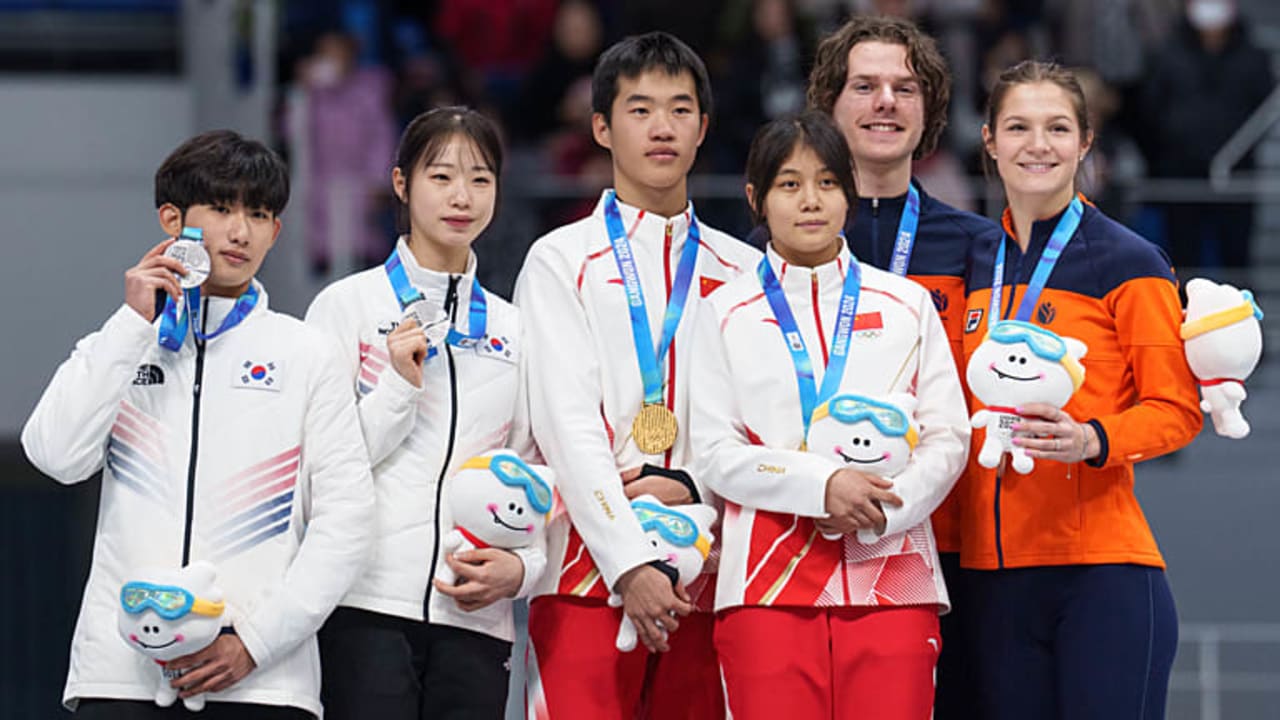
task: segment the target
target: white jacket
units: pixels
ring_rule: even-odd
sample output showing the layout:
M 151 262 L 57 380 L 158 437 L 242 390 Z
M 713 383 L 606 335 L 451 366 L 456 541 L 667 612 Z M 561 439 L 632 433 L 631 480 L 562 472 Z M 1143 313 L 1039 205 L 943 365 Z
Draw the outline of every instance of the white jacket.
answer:
M 375 545 L 368 567 L 340 604 L 416 620 L 424 620 L 424 603 L 428 603 L 427 621 L 477 631 L 511 642 L 514 636 L 511 602 L 503 599 L 473 613 L 460 610 L 453 599 L 435 592 L 429 581 L 444 560 L 439 540 L 453 525 L 445 487 L 461 464 L 473 456 L 508 446 L 516 410 L 522 348 L 519 314 L 514 307 L 493 293 L 484 292 L 487 310 L 486 335 L 472 347 L 448 347 L 423 363 L 423 388 L 414 387 L 393 368 L 387 353 L 386 338 L 404 314 L 383 266 L 378 266 L 333 283 L 318 295 L 307 312 L 307 322 L 339 340 L 348 393 L 356 398 L 360 421 L 373 469 L 376 500 Z M 474 253 L 463 276 L 421 269 L 402 238 L 396 246 L 408 279 L 435 307 L 443 308 L 449 282 L 455 282 L 457 298 L 456 329 L 470 335 L 469 307 L 475 273 Z M 526 566 L 520 596 L 527 595 L 546 563 L 542 544 L 515 551 Z
M 751 270 L 760 254 L 751 247 L 700 222 L 701 245 L 683 317 L 663 368 L 668 408 L 673 408 L 680 427 L 673 448 L 661 455 L 644 455 L 630 436 L 631 425 L 642 404 L 644 392 L 631 328 L 628 301 L 606 230 L 603 196 L 591 216 L 557 229 L 534 242 L 517 282 L 515 296 L 527 328 L 529 413 L 536 443 L 556 474 L 559 491 L 573 524 L 573 531 L 562 518 L 548 529 L 548 571 L 535 592 L 604 598 L 622 573 L 658 558 L 628 504 L 618 472 L 645 464 L 692 470 L 688 427 L 691 387 L 688 372 L 695 313 L 703 298 L 742 272 Z M 654 342 L 658 343 L 670 286 L 686 240 L 692 206 L 676 217 L 665 218 L 619 203 L 620 211 L 635 256 Z
M 264 290 L 253 310 L 240 324 L 198 350 L 190 334 L 176 353 L 158 346 L 156 329 L 126 305 L 117 310 L 100 329 L 84 338 L 57 371 L 22 432 L 23 449 L 36 467 L 64 484 L 78 483 L 102 469 L 101 495 L 92 564 L 74 636 L 64 702 L 72 708 L 80 698 L 153 699 L 157 677 L 153 662 L 127 646 L 116 632 L 120 588 L 139 567 L 181 567 L 186 533 L 190 532 L 189 560 L 208 560 L 216 566 L 232 623 L 258 667 L 228 690 L 210 695 L 211 700 L 295 706 L 320 715 L 320 674 L 315 632 L 353 581 L 368 552 L 372 514 L 370 474 L 353 402 L 329 340 L 296 319 L 270 311 Z M 210 298 L 206 313 L 208 331 L 215 328 L 231 307 L 232 299 Z
M 719 291 L 698 318 L 699 334 L 693 356 L 692 381 L 700 392 L 691 417 L 694 451 L 702 480 L 725 501 L 716 609 L 745 605 L 816 606 L 830 605 L 935 604 L 944 609 L 949 605 L 928 517 L 943 500 L 964 466 L 970 433 L 964 398 L 944 331 L 928 292 L 914 282 L 860 263 L 862 286 L 848 361 L 839 392 L 877 396 L 905 392 L 916 396 L 920 438 L 907 467 L 893 479 L 893 491 L 906 502 L 901 508 L 885 507 L 887 548 L 869 559 L 855 534 L 830 542 L 815 530 L 812 519 L 824 517 L 827 479 L 842 465 L 826 457 L 800 451 L 804 430 L 792 358 L 754 270 Z M 768 256 L 809 352 L 818 388 L 822 385 L 824 365 L 820 348 L 831 342 L 850 254 L 845 248 L 836 260 L 816 268 L 789 267 L 770 247 Z

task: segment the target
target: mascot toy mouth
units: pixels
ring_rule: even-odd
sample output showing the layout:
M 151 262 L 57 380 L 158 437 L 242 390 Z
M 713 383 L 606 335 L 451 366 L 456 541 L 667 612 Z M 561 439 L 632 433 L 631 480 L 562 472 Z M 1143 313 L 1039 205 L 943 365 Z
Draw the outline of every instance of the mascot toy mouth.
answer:
M 1012 380 L 1022 382 L 1033 382 L 1043 379 L 1043 374 L 1039 374 L 1031 377 L 1022 377 L 1006 373 L 999 370 L 993 362 L 990 366 L 990 368 L 997 376 L 1000 379 Z
M 838 447 L 833 448 L 837 454 L 847 463 L 872 464 L 887 459 L 887 455 L 883 455 L 879 457 L 871 459 L 861 459 L 850 456 L 843 452 L 842 448 Z
M 491 509 L 491 513 L 494 523 L 516 532 L 520 532 L 529 533 L 533 532 L 533 526 L 519 527 L 511 525 L 502 520 L 496 509 Z
M 166 643 L 155 645 L 148 644 L 133 636 L 131 639 L 140 646 L 149 650 L 156 650 L 165 648 L 176 644 L 179 640 L 176 638 Z

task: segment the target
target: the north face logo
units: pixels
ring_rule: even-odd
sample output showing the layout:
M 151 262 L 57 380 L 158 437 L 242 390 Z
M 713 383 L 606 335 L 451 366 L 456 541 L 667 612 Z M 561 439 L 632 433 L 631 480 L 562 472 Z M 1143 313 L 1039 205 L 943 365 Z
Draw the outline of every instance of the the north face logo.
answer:
M 1056 316 L 1056 311 L 1050 302 L 1046 301 L 1039 305 L 1036 316 L 1039 324 L 1044 325 L 1052 323 Z
M 949 301 L 945 293 L 940 288 L 936 288 L 931 291 L 931 296 L 936 309 L 939 313 L 943 313 L 948 309 Z
M 132 384 L 137 386 L 160 385 L 164 383 L 164 374 L 162 369 L 158 366 L 154 364 L 142 364 L 137 369 Z

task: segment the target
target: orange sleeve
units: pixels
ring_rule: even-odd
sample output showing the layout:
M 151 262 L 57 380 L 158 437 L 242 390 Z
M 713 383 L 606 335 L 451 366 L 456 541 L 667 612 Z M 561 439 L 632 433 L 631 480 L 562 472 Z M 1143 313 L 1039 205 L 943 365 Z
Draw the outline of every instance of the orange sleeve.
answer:
M 1132 406 L 1117 413 L 1097 417 L 1092 422 L 1101 429 L 1102 453 L 1088 464 L 1098 467 L 1112 467 L 1144 460 L 1177 450 L 1190 442 L 1199 432 L 1203 423 L 1195 380 L 1186 361 L 1179 331 L 1181 308 L 1174 284 L 1165 278 L 1144 277 L 1128 280 L 1106 296 L 1105 302 L 1115 321 L 1116 331 L 1128 368 L 1128 381 L 1132 382 L 1137 400 Z

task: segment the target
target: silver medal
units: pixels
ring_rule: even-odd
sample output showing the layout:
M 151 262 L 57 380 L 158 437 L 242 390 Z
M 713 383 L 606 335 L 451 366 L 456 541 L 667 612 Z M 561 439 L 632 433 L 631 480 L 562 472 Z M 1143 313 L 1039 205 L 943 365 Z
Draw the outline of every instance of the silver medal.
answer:
M 180 286 L 184 289 L 189 289 L 201 286 L 210 274 L 211 260 L 209 255 L 202 243 L 184 239 L 179 239 L 166 249 L 164 255 L 177 260 L 182 263 L 186 270 L 185 274 L 178 276 Z
M 450 324 L 448 316 L 440 306 L 431 303 L 427 300 L 421 299 L 410 304 L 405 310 L 404 319 L 413 318 L 422 329 L 428 341 L 429 346 L 438 346 L 443 344 L 447 336 Z

